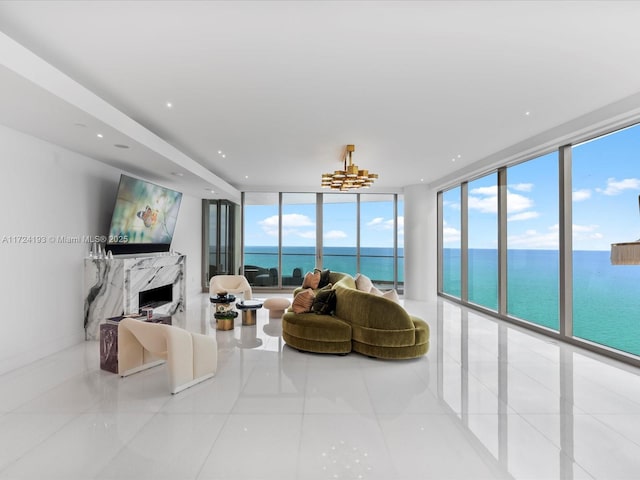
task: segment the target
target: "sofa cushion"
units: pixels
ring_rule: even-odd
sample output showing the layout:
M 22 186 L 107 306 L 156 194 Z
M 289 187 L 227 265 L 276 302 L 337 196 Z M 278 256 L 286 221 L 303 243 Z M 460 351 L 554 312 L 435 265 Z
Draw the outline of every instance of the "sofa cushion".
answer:
M 320 272 L 320 280 L 317 288 L 321 288 L 325 286 L 331 282 L 330 277 L 330 270 L 328 269 L 321 270 L 319 269 L 315 269 L 314 272 Z
M 328 315 L 332 314 L 335 310 L 336 304 L 337 299 L 335 290 L 329 289 L 323 290 L 318 291 L 314 300 L 312 307 L 312 311 L 317 314 Z
M 306 288 L 317 289 L 319 285 L 320 281 L 321 275 L 319 271 L 315 272 L 308 272 L 306 273 L 302 284 L 302 288 Z
M 373 287 L 373 284 L 371 280 L 366 276 L 359 273 L 358 273 L 355 278 L 356 289 L 364 292 L 368 294 Z
M 388 290 L 383 292 L 374 286 L 370 291 L 369 293 L 378 296 L 394 301 L 394 302 L 399 304 L 400 302 L 399 297 L 396 290 L 394 289 Z
M 310 312 L 315 298 L 315 293 L 310 287 L 298 293 L 295 297 L 292 304 L 292 309 L 294 313 L 299 314 L 303 313 Z

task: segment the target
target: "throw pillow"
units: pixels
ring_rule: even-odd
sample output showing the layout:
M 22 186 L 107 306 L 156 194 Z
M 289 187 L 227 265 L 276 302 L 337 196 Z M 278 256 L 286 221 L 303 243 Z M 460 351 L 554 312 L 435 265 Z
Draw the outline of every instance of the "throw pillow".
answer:
M 318 288 L 321 288 L 325 286 L 330 283 L 330 270 L 328 269 L 321 270 L 319 269 L 315 269 L 314 272 L 320 272 L 320 279 L 319 283 Z
M 329 315 L 335 311 L 337 298 L 335 290 L 329 289 L 318 292 L 313 302 L 312 309 L 316 314 Z
M 292 304 L 292 308 L 293 312 L 297 314 L 310 312 L 315 298 L 315 294 L 311 288 L 309 288 L 298 293 L 295 297 Z
M 367 293 L 369 293 L 373 285 L 372 281 L 366 276 L 359 273 L 355 276 L 355 281 L 357 290 L 363 291 Z
M 382 297 L 394 301 L 394 302 L 399 304 L 399 297 L 395 289 L 392 289 L 382 293 Z
M 315 273 L 313 272 L 307 272 L 305 275 L 302 286 L 302 288 L 310 288 L 314 289 L 318 288 L 318 287 L 320 280 L 320 272 Z
M 394 302 L 399 304 L 399 297 L 395 289 L 392 289 L 384 292 L 380 290 L 377 287 L 373 286 L 372 287 L 369 293 L 378 296 L 394 301 Z

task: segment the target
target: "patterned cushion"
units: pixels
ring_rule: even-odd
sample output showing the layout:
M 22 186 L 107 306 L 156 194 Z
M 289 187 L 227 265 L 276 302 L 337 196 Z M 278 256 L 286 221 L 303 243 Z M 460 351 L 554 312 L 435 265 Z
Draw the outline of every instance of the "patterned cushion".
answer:
M 320 281 L 321 275 L 319 271 L 315 272 L 308 272 L 306 273 L 303 281 L 302 288 L 310 288 L 314 289 L 318 288 L 319 283 Z
M 293 312 L 297 314 L 310 312 L 315 298 L 315 294 L 311 287 L 298 293 L 295 297 L 293 301 L 292 308 Z

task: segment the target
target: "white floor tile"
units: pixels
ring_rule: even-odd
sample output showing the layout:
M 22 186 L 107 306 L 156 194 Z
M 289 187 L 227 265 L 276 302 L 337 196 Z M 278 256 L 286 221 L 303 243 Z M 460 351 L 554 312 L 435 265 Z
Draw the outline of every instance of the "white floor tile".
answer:
M 355 353 L 344 356 L 303 353 L 286 346 L 281 337 L 281 320 L 269 319 L 267 310 L 259 310 L 255 327 L 242 327 L 239 319 L 233 331 L 219 332 L 211 321 L 207 294 L 188 306 L 187 328 L 217 337 L 219 365 L 215 377 L 173 396 L 168 393 L 166 366 L 157 367 L 123 379 L 99 369 L 97 342 L 87 342 L 0 376 L 0 479 L 122 480 L 175 479 L 309 480 L 331 478 L 358 478 L 400 480 L 493 479 L 569 480 L 586 479 L 637 479 L 640 466 L 640 370 L 528 332 L 445 301 L 435 303 L 405 302 L 410 312 L 428 320 L 432 330 L 428 356 L 408 361 L 375 360 Z

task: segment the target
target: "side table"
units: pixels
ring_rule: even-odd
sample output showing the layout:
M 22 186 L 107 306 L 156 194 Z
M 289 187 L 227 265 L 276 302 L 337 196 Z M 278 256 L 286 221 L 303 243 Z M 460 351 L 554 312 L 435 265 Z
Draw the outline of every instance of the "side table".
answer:
M 119 316 L 107 319 L 106 323 L 101 324 L 99 328 L 100 336 L 100 368 L 105 371 L 118 374 L 118 322 L 125 316 Z M 145 316 L 133 317 L 141 319 L 139 321 L 147 321 L 172 325 L 172 317 L 168 315 L 155 314 L 149 321 Z
M 236 299 L 234 295 L 223 293 L 225 294 L 220 293 L 215 297 L 210 297 L 210 301 L 215 307 L 214 317 L 216 320 L 217 330 L 230 330 L 234 328 L 234 320 L 238 313 L 234 310 L 232 305 Z
M 237 303 L 236 306 L 242 313 L 242 325 L 247 326 L 256 325 L 256 311 L 263 307 L 263 302 L 258 300 L 244 300 L 244 301 Z

